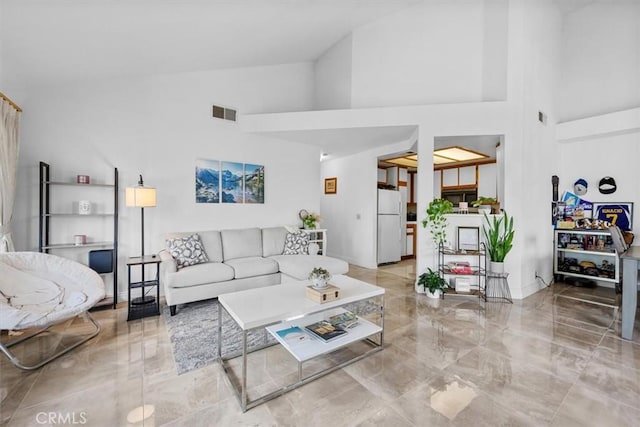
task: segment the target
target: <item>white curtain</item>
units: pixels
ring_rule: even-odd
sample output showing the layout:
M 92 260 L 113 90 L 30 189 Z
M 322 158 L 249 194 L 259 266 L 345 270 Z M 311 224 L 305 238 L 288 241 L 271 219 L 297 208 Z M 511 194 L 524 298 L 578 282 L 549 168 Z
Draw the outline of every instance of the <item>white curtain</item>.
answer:
M 14 247 L 11 235 L 11 227 L 13 208 L 15 198 L 18 163 L 20 113 L 6 100 L 2 98 L 2 104 L 0 114 L 0 253 L 14 251 Z

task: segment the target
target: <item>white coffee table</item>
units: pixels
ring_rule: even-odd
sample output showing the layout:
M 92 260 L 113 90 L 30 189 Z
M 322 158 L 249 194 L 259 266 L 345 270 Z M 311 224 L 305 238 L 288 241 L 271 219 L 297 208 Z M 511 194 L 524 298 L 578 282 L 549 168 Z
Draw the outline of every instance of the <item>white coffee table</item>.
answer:
M 384 289 L 346 276 L 338 275 L 332 278 L 331 283 L 340 288 L 340 299 L 322 304 L 316 303 L 306 297 L 306 287 L 309 282 L 295 282 L 220 295 L 218 299 L 219 303 L 218 326 L 218 352 L 221 364 L 239 400 L 243 411 L 247 410 L 383 349 L 384 337 Z M 298 380 L 294 383 L 250 401 L 247 395 L 247 356 L 249 352 L 247 345 L 247 335 L 250 330 L 264 328 L 276 338 L 298 362 Z M 349 329 L 347 334 L 331 342 L 324 342 L 315 338 L 301 347 L 292 348 L 278 336 L 277 331 L 295 325 L 302 327 L 343 311 L 342 306 L 375 298 L 380 301 L 377 310 L 379 314 L 377 324 L 360 317 L 358 326 Z M 302 377 L 302 363 L 337 350 L 356 341 L 364 341 L 371 345 L 371 349 L 350 359 L 307 377 Z M 223 308 L 234 320 L 243 331 L 241 353 L 228 357 L 222 354 L 222 324 Z M 236 386 L 231 376 L 230 368 L 226 362 L 237 357 L 242 357 L 240 385 Z M 255 352 L 266 346 L 250 350 Z M 379 335 L 377 342 L 371 338 Z

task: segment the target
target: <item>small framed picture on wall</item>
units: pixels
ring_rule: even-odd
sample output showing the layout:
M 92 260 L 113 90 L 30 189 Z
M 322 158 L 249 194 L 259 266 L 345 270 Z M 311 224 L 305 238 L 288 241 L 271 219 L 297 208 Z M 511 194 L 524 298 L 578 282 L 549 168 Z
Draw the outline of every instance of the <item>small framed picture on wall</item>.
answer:
M 325 178 L 324 183 L 324 193 L 327 194 L 336 194 L 337 192 L 337 177 L 334 177 L 330 178 Z

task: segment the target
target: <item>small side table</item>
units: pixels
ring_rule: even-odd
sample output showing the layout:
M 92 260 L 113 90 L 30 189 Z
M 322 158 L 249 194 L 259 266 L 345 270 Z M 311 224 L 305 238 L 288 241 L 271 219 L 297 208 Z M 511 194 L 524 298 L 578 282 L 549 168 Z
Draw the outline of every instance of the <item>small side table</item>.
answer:
M 499 273 L 487 271 L 486 275 L 485 294 L 485 301 L 504 302 L 504 301 L 512 303 L 512 299 L 508 282 L 508 273 Z
M 160 293 L 159 273 L 161 260 L 159 256 L 149 255 L 147 256 L 129 258 L 127 262 L 128 274 L 128 321 L 146 317 L 159 315 L 160 311 L 159 307 Z M 145 280 L 145 266 L 151 264 L 156 264 L 156 272 L 155 279 L 151 280 Z M 134 266 L 141 266 L 141 280 L 137 282 L 131 282 L 131 268 Z M 140 296 L 132 298 L 132 290 L 140 289 Z M 147 290 L 152 291 L 154 286 L 156 289 L 155 297 L 153 294 L 149 295 Z

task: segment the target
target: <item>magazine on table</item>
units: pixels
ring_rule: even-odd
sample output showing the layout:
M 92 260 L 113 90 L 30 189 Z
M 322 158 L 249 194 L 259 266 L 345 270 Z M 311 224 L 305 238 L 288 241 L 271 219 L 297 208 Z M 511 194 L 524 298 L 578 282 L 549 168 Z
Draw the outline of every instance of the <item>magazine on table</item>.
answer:
M 280 330 L 276 332 L 279 337 L 286 343 L 291 347 L 294 347 L 311 341 L 311 337 L 300 327 L 295 325 L 288 328 Z
M 333 325 L 346 330 L 354 327 L 359 324 L 357 316 L 353 313 L 349 311 L 345 311 L 345 312 L 332 316 L 327 320 Z
M 347 331 L 340 327 L 334 325 L 326 320 L 322 320 L 309 325 L 308 324 L 305 328 L 315 336 L 319 338 L 324 342 L 328 342 L 347 334 Z

